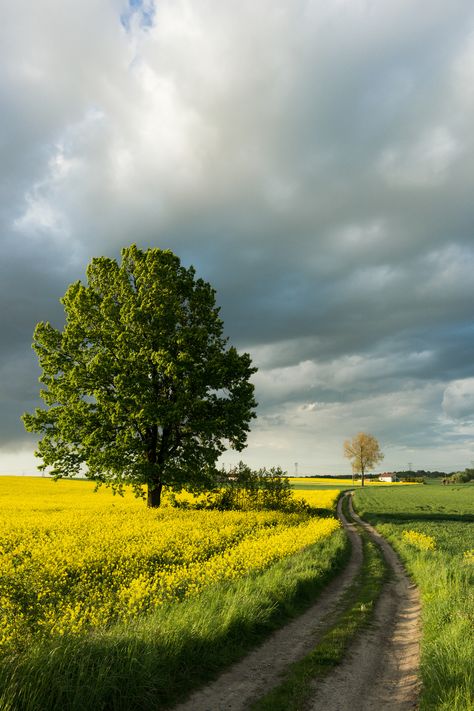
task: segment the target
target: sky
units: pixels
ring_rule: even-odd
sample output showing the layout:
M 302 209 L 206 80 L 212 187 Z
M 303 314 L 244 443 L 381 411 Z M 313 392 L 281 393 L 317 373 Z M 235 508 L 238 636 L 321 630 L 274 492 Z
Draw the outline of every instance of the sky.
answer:
M 378 469 L 462 469 L 474 462 L 474 6 L 470 0 L 179 0 L 20 0 L 3 4 L 0 35 L 0 473 L 34 473 L 34 437 L 24 430 L 19 416 L 39 405 L 38 365 L 31 344 L 35 323 L 46 320 L 61 328 L 63 315 L 59 300 L 70 283 L 85 276 L 86 266 L 93 256 L 118 257 L 123 246 L 169 248 L 214 286 L 229 342 L 252 356 L 258 408 L 245 452 L 225 454 L 227 465 L 243 459 L 253 466 L 280 466 L 290 474 L 349 474 L 351 465 L 343 456 L 343 441 L 364 430 L 377 438 L 386 457 Z

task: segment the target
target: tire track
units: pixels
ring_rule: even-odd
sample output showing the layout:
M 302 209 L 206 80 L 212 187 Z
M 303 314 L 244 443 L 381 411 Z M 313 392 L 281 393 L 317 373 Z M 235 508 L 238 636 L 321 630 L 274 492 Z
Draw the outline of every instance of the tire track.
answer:
M 350 504 L 351 516 L 366 530 L 368 534 L 381 548 L 384 556 L 393 573 L 392 579 L 385 584 L 376 606 L 373 622 L 370 629 L 356 641 L 343 663 L 321 681 L 314 681 L 315 692 L 310 707 L 311 711 L 411 711 L 417 708 L 420 686 L 418 675 L 419 663 L 420 621 L 420 601 L 418 589 L 408 577 L 397 555 L 387 541 L 371 526 L 353 512 L 352 499 Z

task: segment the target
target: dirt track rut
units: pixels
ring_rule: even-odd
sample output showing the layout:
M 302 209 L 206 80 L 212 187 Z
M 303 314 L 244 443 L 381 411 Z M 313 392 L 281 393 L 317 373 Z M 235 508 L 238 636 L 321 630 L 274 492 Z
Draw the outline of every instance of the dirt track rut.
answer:
M 314 697 L 310 707 L 311 711 L 411 711 L 417 708 L 420 687 L 419 680 L 420 602 L 418 589 L 408 577 L 398 557 L 385 539 L 372 527 L 357 516 L 353 511 L 351 502 L 351 515 L 381 547 L 383 554 L 393 573 L 392 579 L 385 584 L 377 604 L 373 622 L 369 630 L 356 641 L 343 663 L 323 680 L 314 683 Z

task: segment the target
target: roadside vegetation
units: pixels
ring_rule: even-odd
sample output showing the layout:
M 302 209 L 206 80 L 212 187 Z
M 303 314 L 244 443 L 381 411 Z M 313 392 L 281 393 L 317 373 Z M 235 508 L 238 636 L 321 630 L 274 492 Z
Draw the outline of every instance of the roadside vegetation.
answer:
M 105 490 L 94 493 L 92 482 L 9 477 L 0 480 L 0 505 L 2 509 L 0 588 L 3 612 L 3 651 L 0 666 L 0 708 L 7 710 L 79 709 L 90 708 L 136 709 L 165 707 L 250 649 L 260 639 L 309 604 L 348 559 L 347 540 L 332 511 L 326 508 L 324 517 L 312 515 L 307 504 L 292 511 L 262 510 L 255 511 L 183 510 L 165 504 L 159 509 L 148 509 L 128 492 L 122 499 Z
M 355 497 L 355 506 L 359 514 L 378 528 L 398 552 L 421 591 L 422 603 L 422 644 L 421 673 L 423 686 L 420 711 L 472 711 L 474 707 L 474 637 L 472 633 L 474 626 L 474 484 L 444 487 L 439 479 L 428 482 L 429 486 L 400 488 L 395 491 L 388 488 L 357 490 Z

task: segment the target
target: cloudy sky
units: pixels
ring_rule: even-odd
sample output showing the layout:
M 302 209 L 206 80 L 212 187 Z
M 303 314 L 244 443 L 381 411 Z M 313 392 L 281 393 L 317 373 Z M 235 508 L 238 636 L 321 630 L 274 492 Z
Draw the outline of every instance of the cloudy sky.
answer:
M 34 471 L 34 437 L 24 432 L 19 415 L 38 404 L 38 368 L 30 345 L 35 324 L 42 319 L 61 326 L 60 298 L 94 255 L 114 256 L 128 243 L 172 249 L 216 288 L 227 335 L 238 348 L 250 352 L 259 371 L 255 378 L 258 413 L 244 458 L 252 465 L 280 466 L 301 473 L 346 473 L 351 467 L 342 454 L 342 441 L 363 429 L 377 436 L 385 453 L 382 469 L 437 468 L 449 471 L 471 465 L 474 453 L 474 9 L 471 0 L 158 0 L 17 0 L 3 5 L 0 27 L 0 473 Z M 230 452 L 227 463 L 241 458 Z

